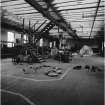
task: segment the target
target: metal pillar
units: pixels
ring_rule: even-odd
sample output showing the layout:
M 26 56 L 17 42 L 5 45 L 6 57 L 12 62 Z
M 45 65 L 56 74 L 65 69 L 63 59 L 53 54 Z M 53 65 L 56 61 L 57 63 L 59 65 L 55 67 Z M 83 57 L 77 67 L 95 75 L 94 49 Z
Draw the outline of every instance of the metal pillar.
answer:
M 31 21 L 29 19 L 29 38 L 28 36 L 29 40 L 29 44 L 33 44 L 33 36 L 30 30 L 31 28 Z
M 23 39 L 24 35 L 24 31 L 21 35 L 21 44 L 25 43 L 24 42 L 24 37 Z M 24 27 L 25 25 L 25 19 L 23 17 L 23 30 L 26 28 Z

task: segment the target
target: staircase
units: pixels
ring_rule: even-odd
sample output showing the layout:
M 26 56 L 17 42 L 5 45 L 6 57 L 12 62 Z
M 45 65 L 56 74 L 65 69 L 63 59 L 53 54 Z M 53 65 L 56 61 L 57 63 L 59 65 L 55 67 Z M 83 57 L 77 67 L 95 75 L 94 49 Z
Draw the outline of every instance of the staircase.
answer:
M 36 58 L 37 62 L 42 63 L 40 62 L 45 62 L 45 61 L 39 53 L 38 54 L 35 48 L 34 49 L 30 49 L 31 56 Z
M 37 48 L 34 48 L 33 45 L 29 44 L 25 44 L 27 45 L 24 45 L 25 50 L 29 51 L 30 54 L 34 61 L 35 59 L 35 62 L 40 62 L 38 63 L 45 62 L 45 61 L 42 57 L 37 51 Z M 46 34 L 45 33 L 49 32 L 55 25 L 54 23 L 50 21 L 39 33 L 39 35 L 36 41 L 36 42 L 41 38 L 39 37 L 44 37 L 42 36 Z
M 30 53 L 31 57 L 35 59 L 35 61 L 41 63 L 41 62 L 45 62 L 45 61 L 42 57 L 37 51 L 36 48 L 35 49 L 32 45 L 28 44 L 25 46 L 26 50 L 28 50 Z
M 40 34 L 46 33 L 50 31 L 55 25 L 54 23 L 50 21 L 40 32 Z
M 40 38 L 44 36 L 44 38 L 46 34 L 44 33 L 48 33 L 55 25 L 51 20 L 41 31 L 40 30 L 37 37 L 36 44 L 40 39 Z

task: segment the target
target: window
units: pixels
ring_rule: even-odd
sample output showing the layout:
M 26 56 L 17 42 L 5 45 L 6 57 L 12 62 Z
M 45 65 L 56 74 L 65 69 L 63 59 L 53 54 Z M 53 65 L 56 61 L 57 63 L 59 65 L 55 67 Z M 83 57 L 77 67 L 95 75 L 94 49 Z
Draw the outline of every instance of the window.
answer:
M 8 41 L 7 46 L 9 47 L 13 47 L 14 45 L 14 39 L 15 41 L 14 37 L 14 33 L 12 32 L 8 32 L 7 39 L 7 43 Z
M 40 39 L 40 47 L 44 46 L 43 45 L 43 39 Z
M 24 38 L 24 43 L 27 43 L 28 39 L 27 35 L 24 35 L 23 40 Z
M 50 42 L 50 48 L 52 48 L 52 42 Z

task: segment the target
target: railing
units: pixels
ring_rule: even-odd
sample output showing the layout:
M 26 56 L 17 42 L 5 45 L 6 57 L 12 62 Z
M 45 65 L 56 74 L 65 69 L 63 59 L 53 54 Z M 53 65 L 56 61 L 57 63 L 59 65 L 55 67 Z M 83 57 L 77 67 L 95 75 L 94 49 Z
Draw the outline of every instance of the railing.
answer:
M 0 44 L 1 48 L 6 47 L 14 47 L 14 42 L 4 41 L 0 41 Z

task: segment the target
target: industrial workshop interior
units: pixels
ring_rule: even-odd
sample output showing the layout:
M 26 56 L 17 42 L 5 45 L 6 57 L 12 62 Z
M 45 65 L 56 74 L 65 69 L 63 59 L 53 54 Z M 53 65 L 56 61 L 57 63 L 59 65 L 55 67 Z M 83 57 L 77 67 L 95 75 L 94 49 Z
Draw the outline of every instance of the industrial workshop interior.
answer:
M 104 51 L 105 47 L 104 34 L 104 19 L 105 7 L 104 0 L 0 0 L 1 8 L 1 38 L 0 42 L 1 50 L 1 90 L 0 88 L 1 96 L 1 105 L 104 105 Z

